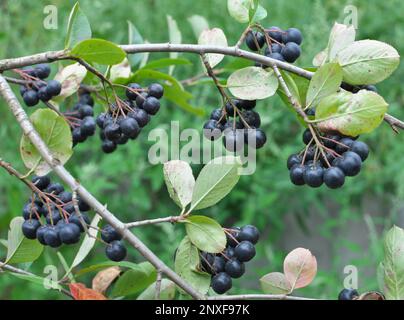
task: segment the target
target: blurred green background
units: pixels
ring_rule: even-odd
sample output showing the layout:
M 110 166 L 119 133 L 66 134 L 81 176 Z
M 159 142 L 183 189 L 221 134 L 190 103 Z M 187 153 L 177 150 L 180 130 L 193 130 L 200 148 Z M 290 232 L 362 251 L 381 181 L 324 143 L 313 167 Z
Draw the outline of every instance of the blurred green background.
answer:
M 334 299 L 343 286 L 344 266 L 351 265 L 357 266 L 360 291 L 378 289 L 376 269 L 383 255 L 382 238 L 383 232 L 394 224 L 404 226 L 404 180 L 403 159 L 404 145 L 400 136 L 396 136 L 385 123 L 375 132 L 362 138 L 371 146 L 372 154 L 360 176 L 349 180 L 342 190 L 298 188 L 291 185 L 285 163 L 288 156 L 302 148 L 301 138 L 302 128 L 277 97 L 259 103 L 258 107 L 270 142 L 258 153 L 258 167 L 255 175 L 243 177 L 229 196 L 215 207 L 202 212 L 217 219 L 224 226 L 254 224 L 261 230 L 262 236 L 258 248 L 258 257 L 247 265 L 247 274 L 235 283 L 231 293 L 248 293 L 259 292 L 259 278 L 268 272 L 281 271 L 284 257 L 292 248 L 303 247 L 310 249 L 317 258 L 319 265 L 318 275 L 312 285 L 295 293 L 303 296 Z M 169 198 L 163 180 L 161 165 L 152 166 L 148 162 L 146 150 L 151 146 L 145 131 L 135 143 L 130 143 L 111 155 L 100 153 L 100 141 L 97 136 L 77 148 L 67 167 L 81 182 L 125 222 L 177 214 L 177 208 Z M 343 23 L 345 5 L 352 4 L 357 6 L 359 14 L 358 39 L 372 38 L 392 44 L 400 52 L 404 52 L 404 16 L 404 2 L 397 0 L 384 1 L 368 0 L 347 2 L 330 0 L 324 1 L 297 0 L 293 1 L 261 0 L 262 5 L 268 9 L 269 15 L 263 22 L 264 26 L 299 27 L 304 33 L 303 54 L 297 65 L 310 67 L 313 56 L 326 46 L 330 29 L 335 21 Z M 89 1 L 83 0 L 79 3 L 91 22 L 94 36 L 120 43 L 127 43 L 127 20 L 131 21 L 149 42 L 168 42 L 166 13 L 176 19 L 183 35 L 183 43 L 197 42 L 187 18 L 195 14 L 204 16 L 212 27 L 222 28 L 231 44 L 237 41 L 244 27 L 228 16 L 225 0 L 184 1 L 180 0 Z M 67 18 L 74 1 L 40 0 L 0 0 L 0 58 L 14 57 L 63 48 Z M 20 183 L 0 170 L 0 238 L 6 238 L 9 221 L 19 214 L 30 192 Z M 173 253 L 184 233 L 181 226 L 161 225 L 136 229 L 136 234 L 169 265 L 173 266 Z M 4 103 L 0 100 L 0 157 L 12 163 L 21 171 L 25 170 L 19 156 L 19 143 L 21 131 Z M 0 274 L 0 299 L 62 299 L 61 295 L 4 274 Z M 173 104 L 165 102 L 163 109 L 146 131 L 159 127 L 167 127 L 171 120 L 179 120 L 182 128 L 201 128 L 206 118 L 189 114 Z M 381 93 L 390 104 L 390 113 L 404 119 L 404 97 L 400 83 L 404 76 L 404 65 L 390 78 L 378 87 Z M 192 104 L 203 108 L 208 112 L 219 106 L 220 98 L 212 85 L 203 85 L 186 88 L 194 95 Z M 195 64 L 176 68 L 174 75 L 181 80 L 200 73 L 202 69 L 197 57 L 183 54 Z M 41 258 L 30 267 L 31 271 L 41 275 L 45 264 L 60 264 L 55 251 L 47 248 Z M 44 6 L 54 4 L 58 10 L 58 30 L 43 29 Z M 98 245 L 82 265 L 86 266 L 106 260 L 103 245 Z M 69 262 L 77 249 L 63 248 L 62 253 Z M 129 261 L 142 261 L 142 256 L 130 249 Z M 78 279 L 90 286 L 93 275 Z M 151 59 L 168 56 L 166 54 L 152 54 Z M 0 257 L 4 257 L 6 251 L 0 246 Z M 222 65 L 231 62 L 233 58 L 226 58 Z M 193 166 L 195 174 L 200 170 L 200 166 Z

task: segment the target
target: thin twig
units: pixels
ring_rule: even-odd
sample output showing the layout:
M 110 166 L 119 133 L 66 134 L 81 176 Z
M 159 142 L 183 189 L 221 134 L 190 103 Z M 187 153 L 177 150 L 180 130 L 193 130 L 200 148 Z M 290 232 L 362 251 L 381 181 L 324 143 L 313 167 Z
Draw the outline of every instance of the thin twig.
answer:
M 176 223 L 182 220 L 184 220 L 184 217 L 182 216 L 171 216 L 169 217 L 154 219 L 140 221 L 128 223 L 124 226 L 129 229 L 138 227 L 142 226 L 158 224 L 163 223 Z

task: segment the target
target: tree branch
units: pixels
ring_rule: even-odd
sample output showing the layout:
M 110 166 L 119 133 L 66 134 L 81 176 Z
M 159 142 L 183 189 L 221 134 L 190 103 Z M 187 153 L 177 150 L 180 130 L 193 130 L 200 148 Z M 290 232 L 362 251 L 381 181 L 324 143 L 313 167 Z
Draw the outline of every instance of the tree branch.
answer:
M 184 219 L 184 217 L 182 216 L 171 216 L 169 217 L 154 219 L 140 221 L 128 223 L 126 224 L 126 228 L 130 229 L 132 228 L 149 225 L 164 223 L 176 223 Z
M 88 203 L 96 212 L 121 234 L 126 241 L 142 254 L 142 256 L 152 264 L 155 268 L 163 273 L 186 292 L 196 299 L 202 299 L 206 298 L 186 282 L 154 254 L 145 244 L 126 228 L 124 224 L 116 217 L 71 175 L 59 161 L 52 156 L 47 146 L 38 134 L 29 120 L 27 115 L 22 107 L 5 79 L 0 75 L 0 93 L 5 100 L 9 108 L 16 118 L 25 135 L 27 136 L 46 162 L 50 165 L 53 170 L 60 178 L 60 179 L 74 191 L 78 193 L 82 199 Z

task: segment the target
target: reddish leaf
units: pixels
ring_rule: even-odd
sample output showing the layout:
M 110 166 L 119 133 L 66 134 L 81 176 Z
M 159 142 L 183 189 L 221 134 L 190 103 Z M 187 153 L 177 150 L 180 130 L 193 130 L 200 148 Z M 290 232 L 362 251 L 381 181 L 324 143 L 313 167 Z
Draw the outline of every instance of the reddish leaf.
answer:
M 105 296 L 98 292 L 94 290 L 87 288 L 84 284 L 80 283 L 71 283 L 70 285 L 69 283 L 70 292 L 75 300 L 108 300 Z
M 308 249 L 299 248 L 294 250 L 288 254 L 284 261 L 284 273 L 287 279 L 292 285 L 292 290 L 295 289 L 302 288 L 310 284 L 313 280 L 317 272 L 317 263 L 316 259 Z

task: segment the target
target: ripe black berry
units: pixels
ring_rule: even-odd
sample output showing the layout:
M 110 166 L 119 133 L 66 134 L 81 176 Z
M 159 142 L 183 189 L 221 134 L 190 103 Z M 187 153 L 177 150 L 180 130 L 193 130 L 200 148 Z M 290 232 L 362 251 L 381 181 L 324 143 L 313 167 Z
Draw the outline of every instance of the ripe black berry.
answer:
M 251 110 L 255 108 L 256 106 L 257 101 L 255 100 L 239 100 L 239 107 L 246 110 Z
M 106 138 L 112 141 L 114 141 L 118 140 L 121 136 L 121 130 L 120 126 L 116 123 L 110 123 L 104 130 L 104 131 Z
M 344 173 L 340 168 L 336 167 L 332 167 L 325 170 L 324 175 L 324 182 L 327 186 L 328 187 L 332 189 L 336 189 L 340 188 L 344 185 L 345 181 L 345 175 Z
M 236 247 L 237 246 L 239 242 L 238 241 L 238 234 L 240 230 L 239 228 L 234 228 L 232 229 L 227 231 L 226 234 L 227 242 L 227 246 L 234 247 Z
M 235 248 L 235 256 L 239 261 L 243 262 L 247 262 L 254 258 L 255 254 L 256 256 L 256 251 L 254 246 L 252 242 L 246 241 L 241 241 Z
M 45 64 L 39 64 L 41 65 L 37 65 L 34 70 L 36 76 L 41 79 L 46 79 L 50 74 L 51 70 L 49 65 Z
M 142 93 L 137 96 L 135 102 L 136 100 L 136 106 L 140 108 L 143 108 L 143 105 L 145 101 L 148 96 L 147 93 L 144 92 Z
M 232 278 L 240 278 L 245 272 L 245 267 L 244 263 L 236 259 L 232 259 L 228 261 L 227 261 L 225 265 L 225 272 Z
M 268 33 L 269 37 L 278 42 L 282 42 L 282 36 L 284 32 L 283 30 L 278 27 L 274 26 L 270 28 L 269 29 L 267 33 Z
M 212 273 L 215 274 L 223 272 L 225 269 L 226 262 L 224 258 L 219 256 L 215 256 L 212 265 Z
M 136 120 L 138 124 L 141 128 L 145 127 L 150 121 L 150 116 L 147 112 L 142 109 L 138 108 L 136 108 L 134 109 L 128 113 L 128 117 L 130 117 Z
M 262 33 L 253 31 L 255 32 L 249 32 L 246 38 L 246 44 L 250 50 L 255 51 L 257 51 L 263 47 L 265 43 L 265 37 Z
M 214 141 L 220 138 L 222 134 L 221 125 L 215 120 L 208 120 L 210 121 L 206 122 L 203 128 L 203 133 L 206 138 L 212 141 Z
M 50 180 L 49 176 L 34 176 L 32 179 L 32 181 L 38 189 L 43 190 L 48 187 L 49 183 L 50 185 Z
M 339 293 L 338 300 L 352 300 L 357 297 L 359 297 L 359 294 L 357 290 L 353 289 L 344 289 Z
M 354 141 L 351 146 L 351 151 L 357 154 L 361 157 L 362 161 L 366 161 L 369 155 L 369 148 L 367 144 L 363 142 L 359 141 Z
M 89 225 L 91 222 L 89 218 L 86 214 L 82 213 L 81 213 L 79 217 L 76 213 L 74 213 L 70 215 L 68 220 L 70 224 L 74 224 L 78 226 L 79 227 L 81 232 L 85 231 L 84 230 L 83 222 L 85 225 Z
M 129 138 L 134 139 L 139 135 L 140 131 L 140 127 L 136 120 L 130 117 L 127 117 L 121 121 L 119 125 L 120 125 L 122 133 L 129 137 Z
M 58 209 L 54 208 L 46 216 L 46 222 L 51 225 L 56 225 L 62 218 L 61 214 Z
M 160 99 L 162 98 L 164 94 L 164 90 L 163 86 L 157 83 L 153 83 L 155 84 L 151 84 L 148 88 L 148 96 L 154 97 L 158 99 Z
M 314 163 L 314 164 L 306 166 L 306 168 L 303 175 L 304 181 L 305 183 L 311 187 L 316 188 L 320 187 L 323 184 L 324 180 L 323 181 L 324 170 L 322 166 L 318 163 Z
M 313 136 L 310 130 L 311 129 L 306 129 L 303 135 L 303 140 L 304 144 L 308 145 L 313 139 Z
M 299 164 L 295 164 L 290 170 L 290 179 L 292 183 L 298 186 L 300 186 L 305 185 L 304 174 L 306 170 L 306 166 Z
M 53 227 L 48 227 L 45 231 L 43 237 L 46 244 L 53 248 L 57 248 L 57 247 L 61 246 L 62 243 L 59 236 L 58 229 L 57 231 L 56 227 L 51 226 Z
M 303 42 L 303 38 L 302 34 L 300 30 L 295 28 L 290 28 L 283 34 L 283 38 L 282 39 L 284 43 L 294 43 L 298 45 L 299 45 Z
M 26 220 L 22 225 L 22 231 L 25 237 L 32 240 L 37 238 L 36 237 L 37 230 L 41 225 L 39 221 L 34 219 L 30 219 L 32 220 Z
M 338 158 L 334 160 L 333 165 L 334 166 L 338 167 L 344 172 L 346 176 L 352 177 L 358 175 L 361 170 L 362 162 L 360 156 L 353 152 L 346 152 L 343 156 L 342 158 Z
M 77 198 L 78 204 L 78 208 L 79 206 L 80 211 L 85 212 L 91 210 L 91 208 L 88 203 L 79 196 Z
M 300 155 L 296 154 L 289 156 L 288 160 L 287 161 L 287 167 L 290 171 L 295 165 L 300 165 L 302 163 L 302 159 Z
M 59 232 L 59 236 L 61 241 L 65 244 L 74 244 L 80 241 L 80 227 L 73 223 L 65 223 L 60 227 Z
M 24 93 L 23 98 L 23 99 L 26 105 L 30 107 L 33 106 L 37 105 L 39 101 L 39 98 L 37 92 L 34 90 L 28 90 Z
M 50 194 L 57 195 L 64 191 L 64 187 L 59 183 L 52 183 L 50 184 L 49 184 L 45 191 L 46 192 Z
M 105 242 L 110 243 L 113 241 L 122 239 L 121 235 L 110 225 L 106 225 L 102 230 L 101 233 L 101 237 Z
M 227 247 L 223 253 L 223 254 L 226 259 L 230 259 L 234 257 L 235 255 L 235 249 L 232 247 Z
M 104 153 L 108 154 L 114 152 L 116 150 L 117 146 L 115 142 L 108 140 L 104 140 L 102 143 L 102 149 Z
M 350 138 L 344 138 L 340 140 L 336 147 L 336 152 L 341 155 L 346 152 L 350 149 L 354 141 Z
M 258 113 L 252 110 L 246 110 L 242 111 L 242 116 L 244 120 L 250 127 L 259 128 L 261 125 L 261 119 Z
M 297 44 L 293 42 L 290 42 L 286 44 L 281 53 L 283 57 L 286 61 L 290 63 L 294 63 L 300 56 L 301 54 L 301 50 L 298 44 Z
M 142 107 L 149 115 L 154 115 L 159 111 L 160 107 L 160 102 L 157 98 L 153 97 L 148 97 L 143 104 Z
M 41 101 L 45 102 L 49 101 L 52 97 L 48 92 L 48 91 L 46 86 L 44 86 L 39 89 L 37 93 L 38 97 Z
M 58 198 L 61 202 L 65 203 L 68 203 L 72 201 L 72 193 L 67 191 L 65 191 L 61 192 L 58 196 Z
M 132 83 L 128 85 L 128 89 L 126 89 L 126 95 L 129 100 L 135 101 L 139 94 L 140 94 L 140 90 L 142 89 L 140 85 L 136 83 Z
M 247 129 L 249 130 L 245 130 L 245 143 L 256 149 L 260 149 L 266 144 L 267 140 L 267 138 L 265 132 L 260 129 Z
M 78 110 L 80 118 L 83 119 L 86 117 L 93 117 L 94 113 L 94 112 L 93 108 L 89 105 L 81 105 Z
M 242 150 L 244 146 L 244 132 L 241 130 L 234 130 L 230 129 L 232 130 L 225 130 L 224 135 L 223 143 L 226 149 L 231 152 L 238 152 Z
M 44 235 L 47 230 L 50 227 L 46 225 L 45 225 L 38 227 L 36 234 L 37 240 L 43 245 L 47 245 L 46 241 L 45 243 Z
M 106 248 L 106 254 L 109 259 L 116 262 L 122 261 L 126 257 L 127 251 L 125 247 L 122 243 L 121 241 L 112 241 Z
M 240 241 L 248 241 L 254 244 L 255 244 L 258 242 L 260 234 L 258 229 L 254 226 L 250 225 L 248 225 L 241 228 L 240 231 L 237 236 L 237 240 Z
M 212 279 L 211 285 L 213 290 L 218 294 L 223 294 L 230 290 L 232 286 L 232 280 L 230 276 L 226 273 L 222 272 L 214 276 Z
M 80 94 L 79 101 L 82 104 L 93 106 L 94 106 L 94 101 L 90 93 L 86 93 L 81 95 Z M 49 83 L 51 82 L 50 80 Z
M 62 87 L 61 86 L 60 82 L 59 82 L 55 80 L 50 80 L 47 85 L 46 88 L 48 94 L 52 97 L 58 96 L 61 92 Z
M 274 52 L 270 54 L 269 53 L 268 57 L 276 60 L 284 62 L 286 61 L 284 57 L 281 53 L 275 52 Z

